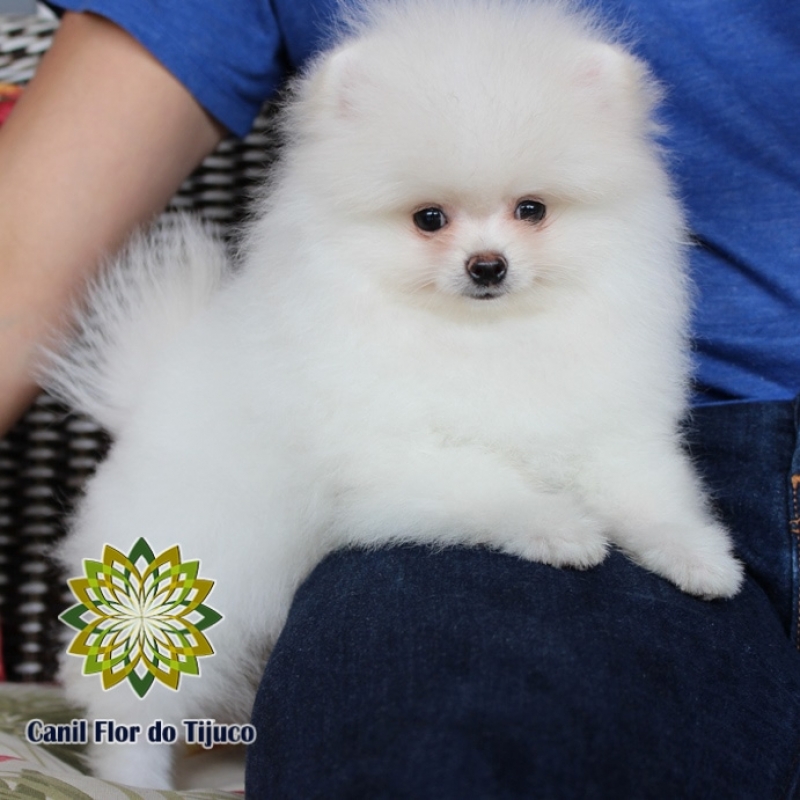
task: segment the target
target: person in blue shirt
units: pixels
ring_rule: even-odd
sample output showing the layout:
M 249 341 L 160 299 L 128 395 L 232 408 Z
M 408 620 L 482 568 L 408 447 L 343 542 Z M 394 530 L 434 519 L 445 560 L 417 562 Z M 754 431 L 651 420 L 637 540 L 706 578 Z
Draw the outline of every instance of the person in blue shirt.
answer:
M 625 31 L 634 50 L 649 62 L 668 90 L 663 112 L 672 167 L 690 222 L 697 309 L 694 324 L 697 389 L 688 440 L 749 570 L 745 589 L 733 601 L 703 604 L 614 554 L 598 569 L 580 573 L 528 563 L 488 551 L 459 548 L 433 553 L 417 546 L 334 554 L 323 562 L 301 588 L 264 676 L 254 712 L 259 737 L 248 758 L 248 795 L 255 797 L 791 797 L 800 792 L 800 692 L 798 544 L 800 473 L 795 397 L 800 387 L 800 107 L 800 6 L 772 0 L 598 0 L 586 3 Z M 186 174 L 228 131 L 244 136 L 265 98 L 327 41 L 336 7 L 334 0 L 161 0 L 59 0 L 69 12 L 39 73 L 0 135 L 0 427 L 7 425 L 31 395 L 29 353 L 96 265 L 136 224 L 158 212 Z

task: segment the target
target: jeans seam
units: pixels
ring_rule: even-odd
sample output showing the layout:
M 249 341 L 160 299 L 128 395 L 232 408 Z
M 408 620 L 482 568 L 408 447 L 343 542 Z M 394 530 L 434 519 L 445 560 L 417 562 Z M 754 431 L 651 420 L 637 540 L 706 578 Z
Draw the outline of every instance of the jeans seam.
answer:
M 792 513 L 789 522 L 789 527 L 794 542 L 795 552 L 795 558 L 800 561 L 800 474 L 791 474 Z M 795 614 L 796 618 L 795 629 L 795 646 L 800 650 L 800 596 L 795 585 Z

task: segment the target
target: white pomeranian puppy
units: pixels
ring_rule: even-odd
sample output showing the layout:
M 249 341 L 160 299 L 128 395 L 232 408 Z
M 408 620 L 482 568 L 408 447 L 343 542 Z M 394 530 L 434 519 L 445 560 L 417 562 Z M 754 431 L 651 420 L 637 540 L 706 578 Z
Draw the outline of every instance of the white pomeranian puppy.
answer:
M 247 719 L 258 679 L 300 580 L 332 548 L 409 542 L 482 545 L 553 566 L 587 568 L 601 563 L 611 543 L 685 591 L 706 598 L 731 597 L 743 579 L 727 534 L 711 513 L 678 435 L 687 395 L 687 302 L 682 215 L 666 174 L 651 113 L 659 94 L 647 69 L 587 17 L 556 2 L 404 0 L 369 4 L 350 19 L 336 47 L 316 60 L 296 82 L 282 122 L 288 142 L 243 246 L 238 270 L 229 268 L 223 249 L 200 226 L 185 222 L 168 242 L 138 238 L 94 290 L 76 342 L 54 367 L 53 380 L 61 396 L 97 417 L 116 437 L 110 455 L 91 482 L 60 556 L 73 576 L 108 543 L 125 552 L 143 535 L 156 553 L 178 543 L 216 583 L 208 602 L 225 617 L 210 633 L 216 652 L 177 692 L 156 684 L 143 700 L 123 687 L 104 693 L 97 678 L 81 676 L 79 660 L 67 658 L 63 675 L 72 698 L 88 705 L 90 716 L 146 725 L 159 718 L 178 727 L 183 718 Z M 98 774 L 124 782 L 168 786 L 173 747 L 144 745 L 94 748 Z

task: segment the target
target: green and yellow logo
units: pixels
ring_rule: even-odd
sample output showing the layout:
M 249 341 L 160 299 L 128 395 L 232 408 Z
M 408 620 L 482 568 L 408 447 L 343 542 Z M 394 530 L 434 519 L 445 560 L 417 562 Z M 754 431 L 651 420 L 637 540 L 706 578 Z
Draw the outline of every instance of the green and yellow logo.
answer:
M 144 538 L 139 538 L 127 556 L 110 545 L 104 545 L 101 561 L 84 559 L 84 576 L 70 579 L 68 583 L 78 602 L 58 618 L 78 632 L 68 647 L 69 654 L 85 658 L 83 669 L 85 675 L 101 674 L 103 689 L 111 689 L 126 680 L 140 698 L 144 697 L 156 680 L 176 691 L 182 675 L 200 676 L 198 658 L 214 655 L 214 650 L 203 632 L 221 620 L 223 616 L 204 603 L 214 585 L 214 581 L 198 577 L 200 561 L 182 562 L 179 546 L 170 547 L 156 556 Z

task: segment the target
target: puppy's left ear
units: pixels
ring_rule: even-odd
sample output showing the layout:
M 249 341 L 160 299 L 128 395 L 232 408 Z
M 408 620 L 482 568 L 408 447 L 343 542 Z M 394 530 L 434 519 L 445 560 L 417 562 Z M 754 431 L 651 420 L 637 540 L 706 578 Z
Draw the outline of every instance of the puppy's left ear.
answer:
M 619 119 L 626 119 L 633 125 L 647 130 L 653 126 L 651 113 L 660 100 L 662 93 L 657 83 L 644 63 L 616 45 L 596 42 L 590 52 L 585 53 L 578 61 L 573 76 L 575 85 L 600 114 L 613 114 Z
M 359 92 L 366 88 L 369 83 L 369 78 L 362 66 L 361 49 L 358 42 L 351 42 L 337 49 L 323 57 L 310 77 L 307 98 L 317 112 L 340 119 L 346 119 L 357 116 L 357 99 Z

